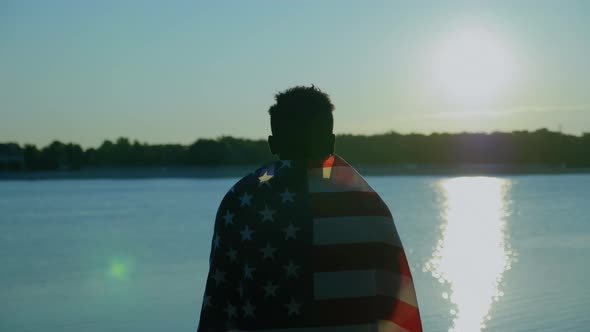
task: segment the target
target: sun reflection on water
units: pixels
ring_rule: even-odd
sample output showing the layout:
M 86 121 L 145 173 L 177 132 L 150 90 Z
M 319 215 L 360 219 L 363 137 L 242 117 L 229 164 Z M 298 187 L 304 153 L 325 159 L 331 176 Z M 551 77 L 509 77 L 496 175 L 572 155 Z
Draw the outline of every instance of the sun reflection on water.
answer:
M 487 177 L 462 177 L 439 181 L 438 186 L 443 198 L 441 231 L 443 236 L 439 241 L 431 259 L 425 265 L 425 270 L 442 283 L 448 283 L 451 291 L 442 293 L 442 297 L 454 304 L 454 308 L 449 313 L 454 316 L 453 325 L 448 331 L 466 332 L 479 331 L 485 327 L 485 322 L 490 319 L 489 315 L 492 304 L 503 295 L 500 285 L 504 272 L 509 269 L 514 255 L 511 249 L 506 232 L 506 221 L 509 214 L 508 207 L 509 201 L 507 196 L 511 186 L 511 180 Z

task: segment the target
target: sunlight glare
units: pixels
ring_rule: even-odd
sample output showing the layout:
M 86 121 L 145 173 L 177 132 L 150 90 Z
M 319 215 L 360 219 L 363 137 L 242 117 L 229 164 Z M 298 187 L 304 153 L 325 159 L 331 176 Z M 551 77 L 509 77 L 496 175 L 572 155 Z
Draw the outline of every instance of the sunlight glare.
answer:
M 443 39 L 432 53 L 432 78 L 433 88 L 444 97 L 461 104 L 469 106 L 486 106 L 501 94 L 508 89 L 515 77 L 516 66 L 511 49 L 500 35 L 481 25 L 468 25 L 451 33 Z
M 448 331 L 468 332 L 479 331 L 485 327 L 485 322 L 490 318 L 489 314 L 492 304 L 503 295 L 500 285 L 504 272 L 510 268 L 513 256 L 506 234 L 506 220 L 508 216 L 508 202 L 507 195 L 511 184 L 510 180 L 485 177 L 463 177 L 439 181 L 438 185 L 444 200 L 442 211 L 442 236 L 430 261 L 424 266 L 440 283 L 447 283 L 450 287 L 450 292 L 442 292 L 442 296 L 456 306 L 449 313 L 454 316 L 453 325 Z

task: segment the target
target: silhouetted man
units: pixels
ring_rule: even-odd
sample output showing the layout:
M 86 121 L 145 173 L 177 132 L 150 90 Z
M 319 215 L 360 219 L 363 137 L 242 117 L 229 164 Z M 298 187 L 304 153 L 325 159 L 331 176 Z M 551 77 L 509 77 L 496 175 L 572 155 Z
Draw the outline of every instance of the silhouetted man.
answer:
M 245 331 L 266 330 L 295 332 L 300 331 L 422 331 L 411 274 L 392 217 L 386 205 L 359 174 L 341 158 L 334 154 L 333 106 L 328 95 L 312 86 L 291 88 L 276 95 L 276 103 L 269 108 L 272 135 L 268 137 L 269 149 L 281 159 L 265 165 L 238 181 L 225 196 L 217 213 L 211 250 L 209 271 L 198 331 Z

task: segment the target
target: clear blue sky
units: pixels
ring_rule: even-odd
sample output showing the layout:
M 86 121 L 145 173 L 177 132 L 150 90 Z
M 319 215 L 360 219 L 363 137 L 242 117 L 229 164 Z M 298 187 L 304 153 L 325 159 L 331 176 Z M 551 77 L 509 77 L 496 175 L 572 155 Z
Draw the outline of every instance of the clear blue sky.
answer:
M 273 102 L 273 94 L 292 85 L 314 84 L 330 94 L 335 105 L 336 133 L 435 132 L 532 130 L 542 127 L 578 134 L 590 130 L 590 1 L 496 1 L 492 4 L 462 2 L 326 1 L 42 1 L 0 0 L 0 140 L 44 145 L 55 139 L 96 147 L 102 140 L 124 136 L 142 141 L 165 143 L 189 143 L 200 137 L 227 135 L 254 138 L 266 137 L 270 130 L 266 111 Z

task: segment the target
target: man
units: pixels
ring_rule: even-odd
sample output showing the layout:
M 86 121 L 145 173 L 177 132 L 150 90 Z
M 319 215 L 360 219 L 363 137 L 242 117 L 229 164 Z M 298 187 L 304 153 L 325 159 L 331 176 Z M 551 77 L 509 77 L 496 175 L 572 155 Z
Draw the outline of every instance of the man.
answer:
M 272 153 L 279 156 L 280 160 L 265 165 L 238 181 L 225 196 L 217 213 L 211 250 L 209 271 L 198 331 L 250 331 L 263 330 L 292 332 L 305 331 L 331 332 L 348 331 L 421 331 L 421 323 L 409 267 L 390 213 L 386 205 L 359 174 L 341 158 L 334 154 L 333 106 L 327 94 L 312 86 L 291 88 L 276 95 L 276 103 L 269 108 L 272 135 L 267 138 Z

